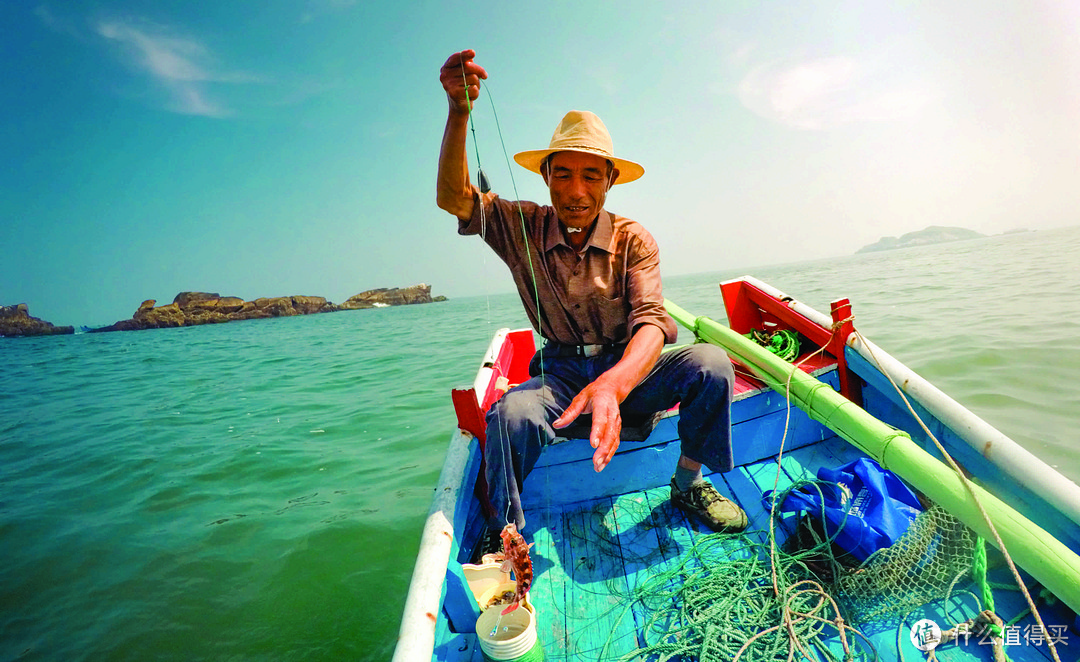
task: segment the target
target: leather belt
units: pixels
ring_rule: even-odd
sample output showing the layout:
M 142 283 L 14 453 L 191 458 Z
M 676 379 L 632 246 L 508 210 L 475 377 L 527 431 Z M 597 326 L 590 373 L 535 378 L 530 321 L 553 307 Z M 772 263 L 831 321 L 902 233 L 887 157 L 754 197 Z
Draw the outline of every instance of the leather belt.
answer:
M 625 345 L 604 345 L 600 344 L 582 345 L 567 345 L 551 342 L 546 342 L 542 350 L 546 355 L 558 357 L 594 357 L 606 354 L 621 352 L 625 349 Z

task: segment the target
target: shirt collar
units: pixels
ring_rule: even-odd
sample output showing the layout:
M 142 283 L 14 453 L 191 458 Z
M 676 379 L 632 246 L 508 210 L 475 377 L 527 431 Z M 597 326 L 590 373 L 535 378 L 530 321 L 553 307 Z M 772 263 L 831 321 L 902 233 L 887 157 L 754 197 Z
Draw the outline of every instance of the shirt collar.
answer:
M 610 214 L 605 210 L 601 210 L 598 216 L 596 224 L 583 250 L 594 247 L 609 253 L 614 253 L 613 238 L 613 222 Z M 553 222 L 548 226 L 544 250 L 549 251 L 557 245 L 564 245 L 571 248 L 565 239 L 561 223 L 553 213 Z

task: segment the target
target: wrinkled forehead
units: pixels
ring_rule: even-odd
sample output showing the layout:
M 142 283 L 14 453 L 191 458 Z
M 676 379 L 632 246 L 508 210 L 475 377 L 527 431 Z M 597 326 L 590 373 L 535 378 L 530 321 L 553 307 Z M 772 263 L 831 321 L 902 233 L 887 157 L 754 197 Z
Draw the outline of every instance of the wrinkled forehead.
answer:
M 599 155 L 573 151 L 561 151 L 554 153 L 548 157 L 548 162 L 551 169 L 564 169 L 576 171 L 594 170 L 602 174 L 610 171 L 613 166 L 612 162 Z

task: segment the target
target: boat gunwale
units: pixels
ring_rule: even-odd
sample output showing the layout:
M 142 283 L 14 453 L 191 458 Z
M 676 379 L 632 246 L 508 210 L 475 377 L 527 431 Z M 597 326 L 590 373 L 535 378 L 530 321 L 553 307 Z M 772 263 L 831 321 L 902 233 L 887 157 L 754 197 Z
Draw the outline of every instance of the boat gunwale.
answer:
M 454 522 L 456 509 L 469 467 L 474 436 L 458 428 L 452 436 L 425 524 L 404 607 L 393 662 L 414 662 L 430 660 L 434 651 L 439 621 L 446 618 L 442 613 L 444 587 L 455 540 Z M 480 399 L 493 375 L 492 367 L 509 332 L 507 327 L 496 331 L 481 362 L 473 383 L 474 391 Z
M 1028 489 L 1080 527 L 1080 486 L 1069 479 L 1006 435 L 950 397 L 903 363 L 859 333 L 854 333 L 847 339 L 847 346 L 889 378 L 908 397 L 912 398 L 943 425 L 954 431 L 959 439 L 982 455 L 1005 475 Z M 794 299 L 777 289 L 749 275 L 745 275 L 725 282 L 746 282 L 779 300 L 786 301 L 786 305 L 818 325 L 828 328 L 833 324 L 831 318 L 810 306 Z M 985 451 L 992 446 L 993 453 Z

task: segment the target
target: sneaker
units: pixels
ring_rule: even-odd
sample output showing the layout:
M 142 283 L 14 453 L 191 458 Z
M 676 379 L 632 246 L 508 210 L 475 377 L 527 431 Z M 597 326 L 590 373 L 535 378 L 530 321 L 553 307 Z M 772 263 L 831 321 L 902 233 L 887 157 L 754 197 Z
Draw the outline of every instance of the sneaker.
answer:
M 685 493 L 678 490 L 673 479 L 671 483 L 671 503 L 676 507 L 697 518 L 710 528 L 718 532 L 739 532 L 747 527 L 748 521 L 745 512 L 734 502 L 724 497 L 707 480 L 696 483 Z

